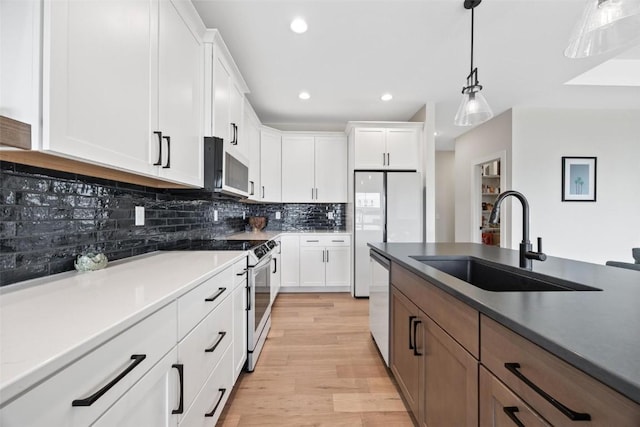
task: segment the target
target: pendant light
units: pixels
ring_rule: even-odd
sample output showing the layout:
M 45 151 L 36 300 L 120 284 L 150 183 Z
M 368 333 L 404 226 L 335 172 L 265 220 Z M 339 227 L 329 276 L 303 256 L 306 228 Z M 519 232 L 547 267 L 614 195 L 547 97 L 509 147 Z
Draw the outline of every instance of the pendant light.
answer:
M 628 45 L 635 40 L 640 41 L 640 0 L 588 0 L 581 18 L 573 29 L 569 44 L 564 53 L 567 58 L 582 58 L 600 54 Z
M 467 84 L 462 90 L 462 99 L 458 109 L 453 123 L 458 126 L 471 126 L 479 124 L 488 120 L 493 117 L 492 111 L 483 95 L 481 94 L 482 86 L 479 84 L 477 68 L 474 68 L 473 63 L 474 33 L 474 10 L 481 2 L 481 0 L 464 0 L 464 5 L 465 9 L 471 9 L 471 60 L 470 73 L 467 77 Z

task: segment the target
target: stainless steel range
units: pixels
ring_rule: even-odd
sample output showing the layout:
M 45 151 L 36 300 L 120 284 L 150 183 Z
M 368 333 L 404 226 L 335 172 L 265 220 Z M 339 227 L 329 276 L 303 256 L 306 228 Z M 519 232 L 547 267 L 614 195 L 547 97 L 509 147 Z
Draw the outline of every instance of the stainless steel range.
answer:
M 278 244 L 272 240 L 188 240 L 164 249 L 173 250 L 248 250 L 247 275 L 247 329 L 248 349 L 246 370 L 250 372 L 254 370 L 261 350 L 268 334 L 271 323 L 270 319 L 271 309 L 271 282 L 270 284 L 272 253 Z

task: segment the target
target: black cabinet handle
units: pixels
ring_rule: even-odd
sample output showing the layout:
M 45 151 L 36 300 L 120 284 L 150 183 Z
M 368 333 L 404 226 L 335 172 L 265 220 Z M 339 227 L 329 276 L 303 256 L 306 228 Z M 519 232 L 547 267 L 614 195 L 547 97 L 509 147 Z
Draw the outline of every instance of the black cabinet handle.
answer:
M 217 401 L 217 402 L 211 412 L 207 413 L 205 413 L 205 417 L 213 417 L 216 411 L 226 392 L 226 389 L 224 388 L 219 388 L 218 391 L 219 392 L 221 393 Z
M 249 181 L 251 186 L 250 195 L 254 195 L 254 181 Z
M 590 414 L 575 412 L 558 401 L 535 384 L 519 371 L 520 367 L 520 363 L 504 363 L 505 368 L 531 388 L 538 394 L 545 399 L 568 418 L 573 421 L 587 421 L 591 420 Z
M 325 254 L 325 250 L 323 250 L 322 253 L 322 262 L 325 263 L 326 261 Z
M 329 250 L 326 250 L 326 260 L 328 264 L 329 262 Z
M 413 345 L 414 343 L 413 352 L 414 356 L 422 356 L 422 353 L 418 352 L 417 343 L 417 326 L 422 323 L 422 321 L 416 319 L 413 323 Z
M 508 406 L 510 407 L 503 407 L 503 410 L 506 415 L 510 418 L 517 427 L 525 427 L 525 425 L 517 418 L 516 413 L 520 411 L 517 407 L 513 406 Z
M 262 186 L 262 197 L 264 200 L 265 196 L 265 188 L 266 187 Z
M 159 149 L 158 154 L 158 160 L 152 165 L 156 166 L 160 166 L 161 165 L 162 155 L 162 132 L 158 131 L 154 131 L 153 133 L 158 136 L 158 145 Z
M 277 258 L 272 258 L 272 259 L 274 262 L 274 271 L 273 269 L 272 274 L 278 273 L 277 272 Z
M 414 350 L 414 345 L 412 339 L 413 335 L 412 332 L 412 328 L 414 320 L 418 317 L 416 316 L 410 316 L 409 319 L 409 350 Z
M 210 297 L 206 298 L 205 299 L 206 302 L 211 302 L 218 298 L 220 295 L 226 291 L 226 288 L 224 287 L 220 287 L 216 293 Z
M 247 269 L 244 269 L 242 272 L 238 273 L 236 273 L 236 276 L 242 276 L 246 274 L 247 274 Z
M 163 136 L 162 138 L 166 140 L 167 144 L 167 151 L 168 149 L 167 156 L 167 163 L 162 167 L 165 168 L 170 168 L 171 147 L 170 142 L 170 136 Z
M 386 158 L 385 153 L 382 153 L 383 161 L 383 166 L 386 166 Z
M 182 414 L 184 411 L 184 364 L 173 364 L 171 367 L 177 369 L 179 377 L 179 387 L 180 393 L 179 404 L 177 409 L 172 410 L 172 414 Z
M 387 166 L 390 166 L 390 153 L 387 153 Z
M 90 406 L 114 386 L 128 374 L 143 361 L 147 356 L 143 354 L 133 354 L 130 359 L 134 361 L 123 371 L 115 378 L 91 396 L 82 399 L 72 400 L 72 406 Z
M 225 337 L 227 333 L 223 331 L 219 331 L 221 332 L 218 332 L 218 338 L 214 344 L 213 343 L 212 347 L 205 349 L 205 352 L 214 352 L 214 351 Z

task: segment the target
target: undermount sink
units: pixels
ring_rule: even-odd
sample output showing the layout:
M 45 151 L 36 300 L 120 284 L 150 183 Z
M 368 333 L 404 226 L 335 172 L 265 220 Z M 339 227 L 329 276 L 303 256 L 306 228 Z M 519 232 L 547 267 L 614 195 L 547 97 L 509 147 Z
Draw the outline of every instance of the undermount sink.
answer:
M 597 288 L 535 273 L 530 271 L 493 263 L 467 256 L 411 256 L 413 259 L 482 289 L 495 292 L 526 292 L 549 291 L 602 291 Z

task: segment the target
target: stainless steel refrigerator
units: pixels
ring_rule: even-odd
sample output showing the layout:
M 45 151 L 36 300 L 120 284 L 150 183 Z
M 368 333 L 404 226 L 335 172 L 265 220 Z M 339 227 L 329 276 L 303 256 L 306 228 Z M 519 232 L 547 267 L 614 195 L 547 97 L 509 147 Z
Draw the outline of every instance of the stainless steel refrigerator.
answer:
M 420 173 L 414 172 L 373 172 L 355 172 L 354 211 L 354 236 L 355 246 L 354 273 L 354 297 L 368 297 L 371 279 L 368 242 L 423 242 L 423 187 Z

